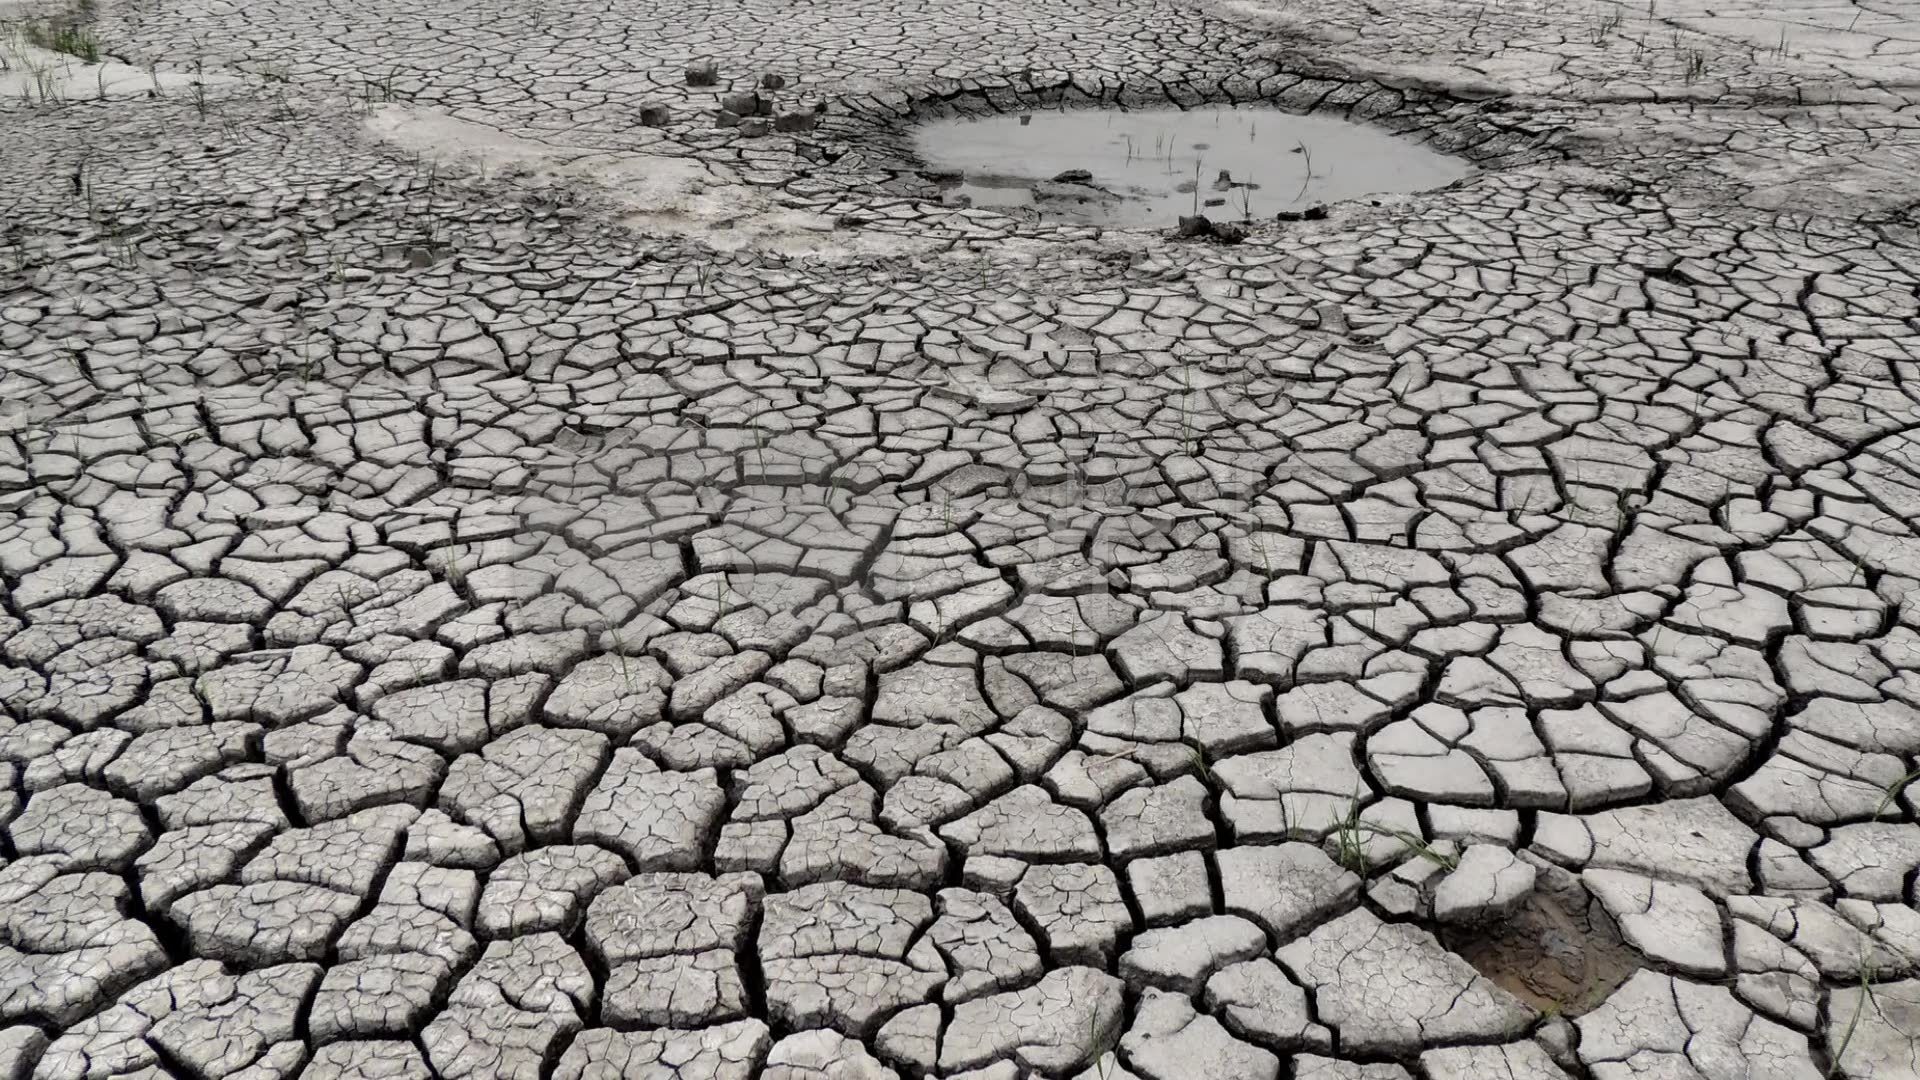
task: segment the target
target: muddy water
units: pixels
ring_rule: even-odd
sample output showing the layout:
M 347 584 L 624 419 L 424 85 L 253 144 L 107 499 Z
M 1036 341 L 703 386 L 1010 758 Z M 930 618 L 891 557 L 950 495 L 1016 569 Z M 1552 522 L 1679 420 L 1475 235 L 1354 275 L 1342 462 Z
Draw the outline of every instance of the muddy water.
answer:
M 1443 186 L 1471 173 L 1470 165 L 1374 127 L 1333 118 L 1297 115 L 1260 107 L 1215 106 L 1195 109 L 1073 110 L 934 121 L 915 131 L 917 152 L 933 169 L 961 175 L 943 182 L 945 199 L 1001 208 L 1029 207 L 1045 218 L 1111 226 L 1164 227 L 1183 215 L 1200 212 L 1216 220 L 1265 218 L 1322 204 L 1374 195 L 1418 192 Z M 1052 179 L 1073 169 L 1087 172 L 1087 180 L 1056 183 Z

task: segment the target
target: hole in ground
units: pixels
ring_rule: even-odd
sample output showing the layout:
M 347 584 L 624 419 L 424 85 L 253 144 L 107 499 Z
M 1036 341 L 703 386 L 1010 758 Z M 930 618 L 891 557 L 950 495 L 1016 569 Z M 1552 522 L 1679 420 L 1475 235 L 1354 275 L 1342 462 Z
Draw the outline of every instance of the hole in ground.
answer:
M 1488 978 L 1533 1007 L 1547 1013 L 1571 1017 L 1591 1011 L 1642 966 L 1638 957 L 1576 879 L 1551 888 L 1544 882 L 1512 916 L 1494 925 L 1440 931 L 1443 942 Z

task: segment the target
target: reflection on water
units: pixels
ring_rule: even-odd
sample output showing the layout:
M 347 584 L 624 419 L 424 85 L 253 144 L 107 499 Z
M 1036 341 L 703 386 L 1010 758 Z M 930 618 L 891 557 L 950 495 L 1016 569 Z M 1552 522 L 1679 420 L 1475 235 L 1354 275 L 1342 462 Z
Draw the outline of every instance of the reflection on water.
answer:
M 947 199 L 1001 208 L 1031 207 L 1047 218 L 1113 226 L 1170 226 L 1182 215 L 1201 212 L 1216 220 L 1266 218 L 1319 204 L 1371 195 L 1416 192 L 1443 186 L 1471 173 L 1469 164 L 1367 125 L 1325 117 L 1296 115 L 1262 107 L 1215 106 L 1188 110 L 1069 110 L 930 122 L 916 132 L 917 153 L 934 169 L 960 175 L 945 185 Z

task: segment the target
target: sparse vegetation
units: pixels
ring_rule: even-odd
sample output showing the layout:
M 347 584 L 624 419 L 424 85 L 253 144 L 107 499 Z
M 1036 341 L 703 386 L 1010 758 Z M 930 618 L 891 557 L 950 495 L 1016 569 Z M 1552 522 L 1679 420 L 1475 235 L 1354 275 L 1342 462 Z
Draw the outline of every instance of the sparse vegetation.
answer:
M 1590 43 L 1599 45 L 1622 26 L 1624 19 L 1623 10 L 1616 4 L 1606 3 L 1594 12 L 1594 20 L 1590 27 Z
M 442 551 L 442 564 L 443 578 L 455 592 L 464 598 L 470 598 L 465 569 L 459 558 L 455 548 L 450 546 Z
M 71 18 L 27 21 L 21 24 L 21 36 L 26 43 L 35 47 L 76 57 L 88 63 L 98 63 L 102 55 L 101 41 L 93 29 Z
M 22 71 L 28 78 L 21 83 L 19 92 L 22 103 L 51 103 L 59 101 L 59 82 L 54 62 L 39 58 L 37 47 L 32 46 L 30 33 L 20 25 L 6 27 L 4 39 L 0 39 L 0 72 Z
M 1357 873 L 1364 873 L 1367 862 L 1359 818 L 1360 802 L 1357 792 L 1351 801 L 1348 815 L 1337 824 L 1334 833 L 1335 846 L 1334 859 L 1342 866 Z
M 1099 1045 L 1100 1041 L 1098 1028 L 1099 1020 L 1098 1010 L 1090 1010 L 1088 1018 L 1088 1051 L 1097 1053 L 1094 1066 L 1100 1080 L 1111 1080 L 1118 1056 L 1111 1049 L 1101 1051 Z
M 1405 850 L 1450 872 L 1458 867 L 1458 857 L 1437 848 L 1420 835 L 1360 819 L 1362 806 L 1357 791 L 1351 799 L 1347 816 L 1334 829 L 1335 859 L 1343 866 L 1357 873 L 1364 873 L 1368 863 L 1365 846 L 1371 836 L 1384 836 L 1400 841 Z
M 1898 778 L 1884 788 L 1882 798 L 1875 809 L 1871 819 L 1877 819 L 1883 816 L 1889 807 L 1895 804 L 1907 787 L 1920 778 L 1920 769 L 1915 769 Z
M 1688 48 L 1685 53 L 1684 80 L 1689 85 L 1702 80 L 1706 77 L 1707 67 L 1707 57 L 1705 52 L 1698 48 Z
M 194 65 L 194 76 L 189 86 L 190 98 L 198 115 L 204 121 L 208 111 L 208 98 L 202 61 L 196 58 Z
M 104 46 L 91 24 L 91 3 L 81 3 L 67 12 L 53 16 L 0 23 L 0 72 L 24 73 L 19 92 L 22 103 L 56 104 L 64 100 L 61 84 L 75 62 L 98 65 L 104 57 Z M 105 98 L 104 72 L 96 76 L 99 97 Z M 59 54 L 57 59 L 46 54 Z
M 1842 1075 L 1842 1062 L 1855 1035 L 1861 1018 L 1869 1006 L 1874 1004 L 1873 983 L 1876 973 L 1872 964 L 1863 956 L 1860 962 L 1860 996 L 1846 1028 L 1828 1063 L 1827 1076 L 1834 1077 Z
M 613 646 L 610 652 L 616 658 L 621 678 L 627 692 L 631 694 L 635 692 L 635 682 L 629 663 L 626 644 L 619 627 L 609 624 L 606 633 Z

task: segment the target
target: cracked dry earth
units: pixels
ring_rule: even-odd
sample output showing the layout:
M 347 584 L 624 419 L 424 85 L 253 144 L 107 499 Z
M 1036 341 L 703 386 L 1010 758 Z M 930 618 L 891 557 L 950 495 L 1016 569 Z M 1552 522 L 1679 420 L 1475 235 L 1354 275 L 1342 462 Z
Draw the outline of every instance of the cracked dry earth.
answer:
M 1920 757 L 1919 3 L 1797 0 L 1774 10 L 1434 0 L 584 3 L 106 0 L 90 13 L 106 55 L 0 97 L 0 1077 L 411 1080 L 1090 1078 L 1094 1080 L 1792 1080 L 1920 1077 L 1920 826 L 1908 778 Z M 1234 247 L 947 206 L 909 153 L 917 120 L 1059 107 L 1228 101 L 1358 118 L 1470 160 L 1474 175 L 1444 192 L 1336 206 L 1325 221 L 1262 224 Z M 770 125 L 715 126 L 717 104 L 768 72 Z M 689 88 L 683 69 L 708 56 L 719 85 Z

